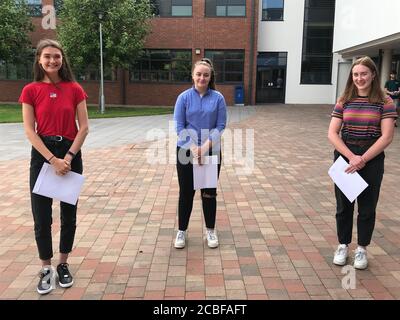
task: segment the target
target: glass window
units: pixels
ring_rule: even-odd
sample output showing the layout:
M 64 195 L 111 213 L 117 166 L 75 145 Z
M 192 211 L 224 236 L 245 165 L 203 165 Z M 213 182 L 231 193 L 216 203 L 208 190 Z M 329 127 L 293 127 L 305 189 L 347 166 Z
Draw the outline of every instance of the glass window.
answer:
M 157 16 L 163 17 L 166 16 L 177 16 L 175 17 L 184 16 L 192 16 L 192 0 L 151 0 L 153 8 L 153 13 Z
M 172 6 L 172 16 L 191 16 L 192 14 L 192 6 Z
M 245 13 L 246 7 L 244 6 L 227 6 L 227 16 L 245 16 L 246 12 Z
M 283 19 L 284 0 L 263 0 L 262 5 L 262 20 L 265 21 L 282 21 Z
M 192 55 L 191 50 L 153 50 L 147 49 L 142 56 L 131 68 L 130 73 L 130 81 L 141 81 L 164 82 L 191 82 L 191 65 Z
M 246 15 L 246 0 L 206 0 L 205 9 L 205 15 L 210 17 L 221 16 L 228 16 L 232 17 L 236 16 L 241 17 Z
M 38 17 L 42 16 L 42 5 L 41 0 L 26 0 L 29 10 L 29 15 L 34 17 Z
M 216 9 L 216 15 L 219 16 L 226 16 L 227 14 L 226 6 L 217 6 Z
M 16 64 L 3 61 L 0 61 L 0 80 L 31 80 L 33 79 L 32 70 L 33 61 L 33 57 L 32 56 L 32 61 L 28 61 L 24 63 L 20 63 Z
M 323 0 L 319 1 L 309 0 L 305 0 L 304 24 L 303 39 L 301 74 L 301 84 L 331 84 L 332 59 L 333 55 L 332 51 L 334 18 L 335 0 Z
M 244 76 L 244 50 L 232 50 L 222 51 L 210 50 L 206 50 L 204 56 L 212 60 L 214 68 L 217 83 L 243 82 Z
M 54 5 L 56 13 L 57 14 L 59 14 L 61 11 L 63 6 L 63 2 L 65 1 L 61 0 L 54 0 Z
M 79 81 L 100 81 L 101 79 L 100 71 L 98 67 L 89 67 L 89 68 L 82 72 L 77 72 L 76 75 L 76 79 Z M 109 66 L 104 66 L 103 75 L 103 79 L 106 81 L 117 81 L 117 71 L 116 69 Z
M 280 67 L 278 66 L 286 67 L 287 63 L 287 52 L 260 52 L 257 57 L 257 64 L 258 68 L 267 67 Z

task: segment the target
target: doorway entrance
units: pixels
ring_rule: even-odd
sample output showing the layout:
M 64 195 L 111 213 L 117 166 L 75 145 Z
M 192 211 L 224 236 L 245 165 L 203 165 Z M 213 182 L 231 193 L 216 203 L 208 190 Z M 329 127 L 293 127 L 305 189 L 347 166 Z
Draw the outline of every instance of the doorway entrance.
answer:
M 257 72 L 256 95 L 256 103 L 285 103 L 286 74 L 287 52 L 259 52 L 257 59 Z

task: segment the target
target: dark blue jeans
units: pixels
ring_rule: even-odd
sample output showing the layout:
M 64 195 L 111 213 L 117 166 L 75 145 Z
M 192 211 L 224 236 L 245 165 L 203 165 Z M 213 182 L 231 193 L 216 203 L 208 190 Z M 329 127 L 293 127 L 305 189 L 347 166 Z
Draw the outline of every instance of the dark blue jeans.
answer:
M 383 151 L 373 159 L 368 162 L 364 168 L 358 171 L 361 177 L 368 183 L 368 187 L 356 198 L 358 208 L 357 225 L 358 245 L 362 246 L 366 246 L 370 244 L 375 224 L 377 202 L 378 204 L 379 194 L 384 172 L 384 161 L 385 155 Z M 335 193 L 337 204 L 336 220 L 337 226 L 337 233 L 339 244 L 350 244 L 352 240 L 353 214 L 355 201 L 351 203 L 335 184 Z M 369 148 L 355 145 L 346 144 L 355 155 L 361 155 Z M 335 149 L 334 156 L 335 161 L 340 155 Z M 348 163 L 348 159 L 342 155 L 342 156 Z
M 35 184 L 43 163 L 48 161 L 36 150 L 32 147 L 31 153 L 30 172 L 30 180 L 31 206 L 33 215 L 35 236 L 40 258 L 42 260 L 47 260 L 53 258 L 52 239 L 51 229 L 52 223 L 52 207 L 53 199 L 32 193 Z M 72 205 L 64 202 L 60 202 L 61 231 L 60 236 L 59 251 L 66 254 L 71 252 L 74 240 L 76 227 L 76 219 L 77 205 Z M 60 142 L 45 142 L 48 149 L 58 158 L 63 158 L 73 143 L 70 141 L 64 140 Z M 82 174 L 83 170 L 81 152 L 79 151 L 71 163 L 71 167 L 72 171 Z
M 179 203 L 178 210 L 179 230 L 185 231 L 188 227 L 189 222 L 193 206 L 193 200 L 195 193 L 193 181 L 193 170 L 191 151 L 182 149 L 186 154 L 186 159 L 191 161 L 187 161 L 182 164 L 179 158 L 180 147 L 177 147 L 177 170 L 179 185 Z M 216 218 L 216 197 L 217 195 L 216 188 L 208 188 L 206 189 L 201 189 L 201 195 L 203 211 L 205 222 L 207 228 L 214 229 Z M 218 178 L 220 173 L 221 163 L 221 153 L 219 154 L 218 171 Z M 211 156 L 211 149 L 210 154 Z

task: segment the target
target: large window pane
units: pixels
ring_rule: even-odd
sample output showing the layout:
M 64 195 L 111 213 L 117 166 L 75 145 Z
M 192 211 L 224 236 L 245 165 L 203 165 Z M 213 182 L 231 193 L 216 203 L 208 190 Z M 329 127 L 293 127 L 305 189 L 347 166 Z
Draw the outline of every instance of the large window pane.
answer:
M 245 16 L 245 10 L 246 10 L 245 6 L 227 6 L 227 16 Z
M 42 16 L 42 5 L 41 0 L 26 0 L 27 5 L 28 3 L 29 11 L 29 15 L 34 17 L 38 17 Z
M 301 84 L 331 84 L 332 55 L 333 31 L 334 20 L 335 0 L 323 0 L 319 1 L 305 0 L 304 26 L 303 35 L 302 63 L 301 70 Z
M 89 68 L 82 72 L 78 72 L 76 75 L 77 80 L 82 81 L 100 81 L 101 77 L 99 68 L 95 67 L 89 67 Z M 116 69 L 109 66 L 104 66 L 103 75 L 103 79 L 106 81 L 116 81 L 117 79 L 117 71 Z
M 54 0 L 54 5 L 56 12 L 56 14 L 59 14 L 61 11 L 63 6 L 63 2 L 65 1 L 61 0 Z
M 33 59 L 32 57 L 32 61 L 28 61 L 24 63 L 20 63 L 16 64 L 3 61 L 0 60 L 0 79 L 3 80 L 32 80 L 33 78 L 32 71 Z
M 282 21 L 283 19 L 284 0 L 263 0 L 262 5 L 262 20 L 267 21 Z
M 151 0 L 152 5 L 154 14 L 161 17 L 166 16 L 192 16 L 192 0 Z
M 148 49 L 140 59 L 132 66 L 130 74 L 130 80 L 133 81 L 168 82 L 191 82 L 191 50 L 152 50 Z M 151 73 L 147 71 L 151 69 Z
M 172 6 L 172 16 L 191 16 L 192 14 L 192 6 Z
M 244 76 L 244 51 L 242 50 L 217 51 L 211 50 L 206 50 L 205 53 L 206 57 L 212 60 L 214 68 L 217 83 L 243 82 Z
M 221 16 L 233 16 L 231 17 L 240 16 L 246 16 L 246 0 L 205 0 L 205 15 L 210 17 Z
M 226 6 L 217 6 L 216 9 L 216 15 L 219 16 L 226 16 L 227 14 Z

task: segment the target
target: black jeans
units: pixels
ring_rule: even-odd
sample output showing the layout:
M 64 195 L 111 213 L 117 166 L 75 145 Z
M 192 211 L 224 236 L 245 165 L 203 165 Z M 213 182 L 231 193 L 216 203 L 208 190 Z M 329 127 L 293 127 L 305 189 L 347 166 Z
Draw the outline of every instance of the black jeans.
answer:
M 51 229 L 52 223 L 52 207 L 53 199 L 32 193 L 35 184 L 43 163 L 48 161 L 32 146 L 30 168 L 30 182 L 31 204 L 34 222 L 35 237 L 39 253 L 40 260 L 47 260 L 53 258 L 52 239 Z M 74 240 L 76 227 L 76 219 L 77 205 L 72 205 L 64 202 L 60 202 L 61 231 L 60 236 L 59 252 L 67 254 L 71 252 Z M 72 144 L 72 141 L 64 140 L 60 142 L 50 142 L 46 141 L 45 144 L 50 151 L 58 158 L 63 158 Z M 79 151 L 71 163 L 71 170 L 81 174 L 83 171 L 81 151 Z
M 179 201 L 178 212 L 179 230 L 185 231 L 188 227 L 189 221 L 193 206 L 193 200 L 195 193 L 193 181 L 193 173 L 192 156 L 190 150 L 181 149 L 186 153 L 186 159 L 189 159 L 188 163 L 181 163 L 179 157 L 180 147 L 177 147 L 177 170 L 179 185 Z M 204 218 L 207 228 L 214 229 L 216 218 L 216 197 L 217 195 L 216 188 L 209 188 L 205 189 L 201 189 L 201 195 Z M 220 173 L 222 153 L 220 151 L 218 165 L 218 178 Z M 210 149 L 210 155 L 212 154 Z
M 379 194 L 384 172 L 384 161 L 385 155 L 384 151 L 368 162 L 364 168 L 358 171 L 361 177 L 368 183 L 368 187 L 357 197 L 358 212 L 357 221 L 358 245 L 362 246 L 366 246 L 370 244 L 375 224 L 376 213 L 376 209 L 379 197 Z M 352 239 L 353 216 L 355 200 L 352 204 L 335 184 L 335 193 L 337 204 L 336 220 L 337 226 L 337 233 L 339 244 L 350 244 Z M 361 155 L 369 148 L 355 145 L 346 144 L 355 155 Z M 334 156 L 335 161 L 340 155 L 335 149 Z M 347 162 L 349 160 L 342 155 Z

